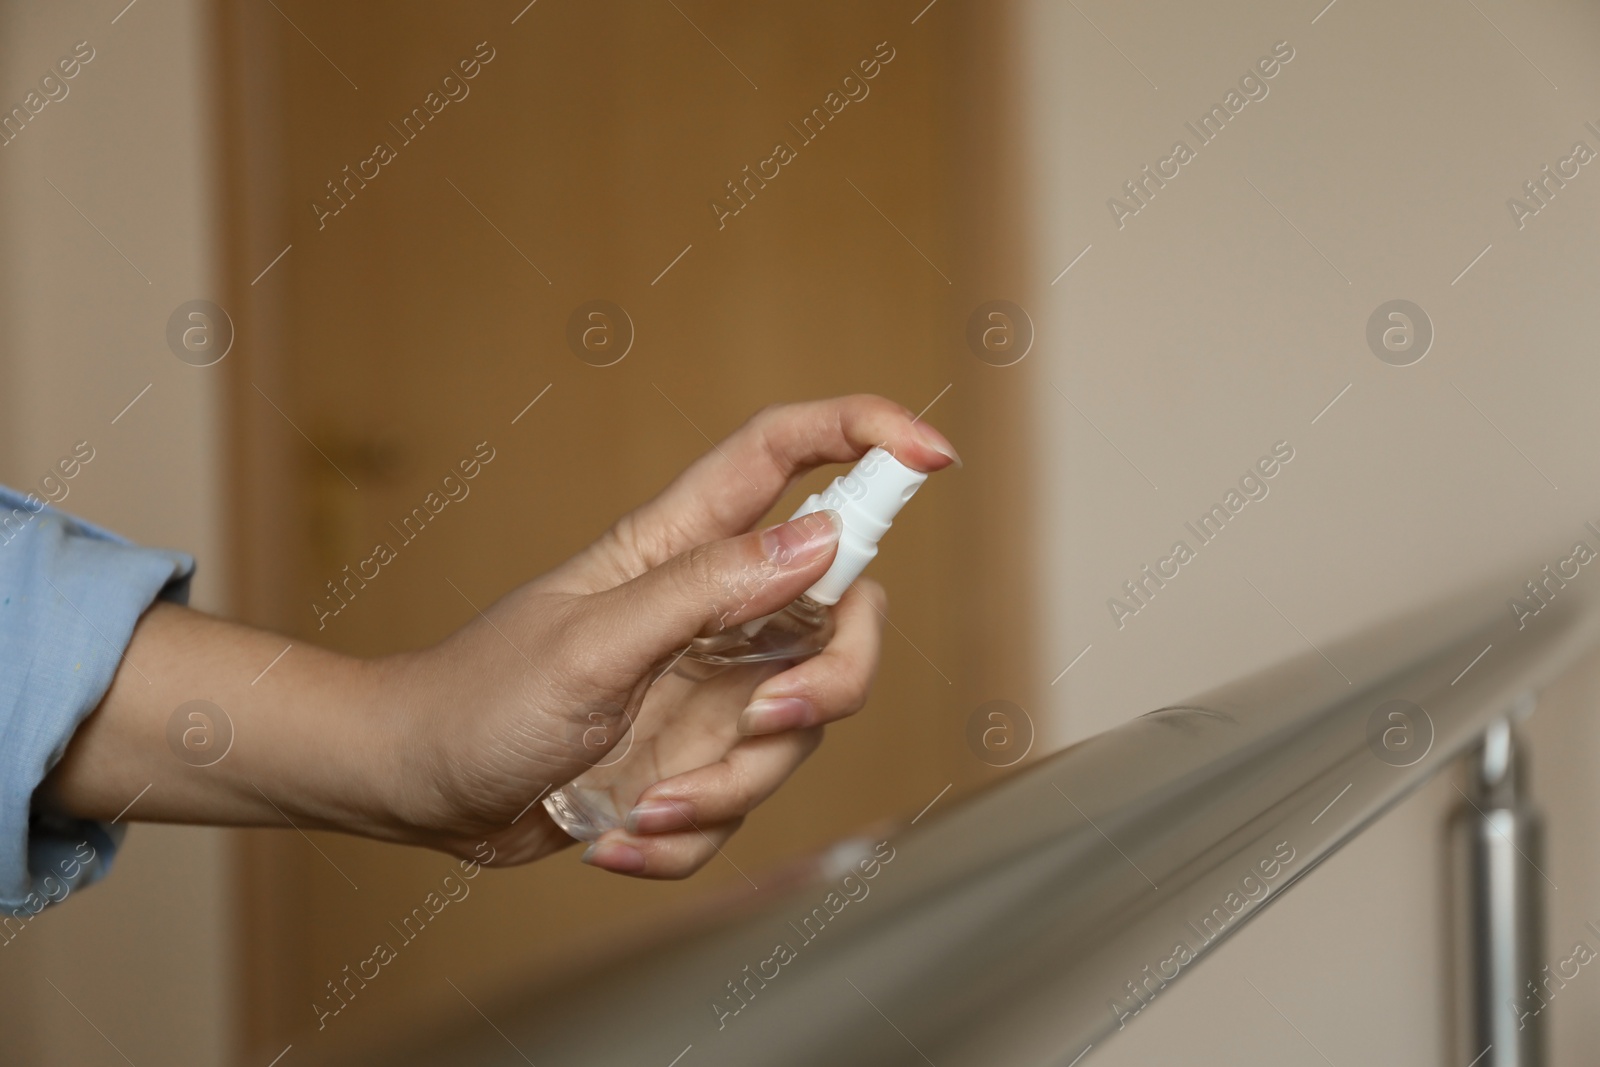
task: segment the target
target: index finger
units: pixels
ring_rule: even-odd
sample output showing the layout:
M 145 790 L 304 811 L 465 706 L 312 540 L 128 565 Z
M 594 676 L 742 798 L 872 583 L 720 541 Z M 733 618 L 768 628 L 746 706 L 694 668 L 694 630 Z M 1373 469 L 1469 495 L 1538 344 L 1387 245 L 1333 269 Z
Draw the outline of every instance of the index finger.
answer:
M 633 556 L 631 566 L 645 570 L 694 546 L 748 531 L 802 475 L 824 464 L 856 461 L 873 447 L 882 445 L 904 464 L 920 471 L 933 472 L 960 461 L 948 439 L 900 405 L 873 394 L 858 395 L 771 406 L 756 413 L 732 434 L 694 462 L 656 496 L 622 518 L 607 535 Z

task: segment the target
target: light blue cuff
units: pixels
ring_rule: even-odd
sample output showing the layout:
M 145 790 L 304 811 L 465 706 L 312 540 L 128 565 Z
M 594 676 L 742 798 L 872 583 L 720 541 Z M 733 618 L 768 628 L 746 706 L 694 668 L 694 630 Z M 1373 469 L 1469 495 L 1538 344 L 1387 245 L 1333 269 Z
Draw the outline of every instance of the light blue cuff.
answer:
M 0 485 L 0 943 L 9 943 L 46 904 L 61 901 L 77 887 L 100 878 L 108 869 L 124 828 L 45 811 L 32 800 L 37 787 L 60 759 L 76 728 L 100 703 L 121 664 L 138 618 L 158 597 L 185 603 L 195 561 L 185 553 L 137 547 L 120 537 L 54 509 L 32 494 L 24 496 Z

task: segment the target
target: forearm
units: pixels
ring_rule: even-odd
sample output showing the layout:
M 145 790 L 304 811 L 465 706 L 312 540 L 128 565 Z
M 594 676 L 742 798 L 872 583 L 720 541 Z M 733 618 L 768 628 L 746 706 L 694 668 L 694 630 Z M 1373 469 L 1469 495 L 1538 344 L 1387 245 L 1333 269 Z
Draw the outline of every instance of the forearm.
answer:
M 396 836 L 387 787 L 401 772 L 404 711 L 390 699 L 395 661 L 363 661 L 297 642 L 276 662 L 288 640 L 166 603 L 157 603 L 142 616 L 111 687 L 97 709 L 78 729 L 63 758 L 41 788 L 42 800 L 78 817 L 111 820 L 138 798 L 130 819 L 217 824 L 336 828 L 385 837 Z M 177 709 L 196 699 L 215 705 L 223 714 L 195 720 Z
M 649 877 L 681 877 L 704 865 L 759 800 L 775 789 L 814 748 L 822 725 L 860 708 L 875 665 L 880 607 L 862 596 L 839 601 L 835 634 L 822 654 L 781 672 L 729 672 L 714 685 L 650 687 L 660 663 L 710 628 L 739 625 L 780 610 L 820 580 L 833 561 L 841 526 L 808 518 L 752 530 L 801 473 L 823 464 L 857 460 L 877 444 L 924 474 L 957 462 L 946 441 L 900 406 L 872 397 L 851 397 L 764 410 L 567 564 L 504 595 L 436 647 L 374 660 L 355 659 L 260 632 L 162 602 L 143 611 L 105 697 L 74 733 L 59 764 L 33 795 L 41 803 L 77 817 L 332 829 L 476 856 L 486 843 L 496 864 L 529 862 L 573 844 L 538 801 L 587 772 L 629 737 L 613 761 L 627 758 L 635 715 L 674 723 L 683 706 L 745 730 L 715 732 L 722 759 L 706 764 L 705 730 L 681 729 L 669 740 L 694 758 L 634 812 L 631 830 L 614 829 L 585 856 L 599 867 Z M 79 652 L 59 648 L 51 668 L 64 674 Z M 96 673 L 74 709 L 73 723 L 104 677 Z

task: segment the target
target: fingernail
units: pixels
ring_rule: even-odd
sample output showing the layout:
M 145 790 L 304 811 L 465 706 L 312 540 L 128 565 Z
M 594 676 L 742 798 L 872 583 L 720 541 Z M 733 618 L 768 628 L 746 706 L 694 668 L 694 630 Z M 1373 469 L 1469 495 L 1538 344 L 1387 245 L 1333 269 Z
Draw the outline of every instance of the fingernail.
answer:
M 694 825 L 694 807 L 688 801 L 651 800 L 642 802 L 635 806 L 625 820 L 625 828 L 629 833 L 638 834 L 658 833 L 688 828 Z
M 581 858 L 586 864 L 617 873 L 631 874 L 643 871 L 646 861 L 642 852 L 630 846 L 614 842 L 596 842 L 587 849 Z
M 963 462 L 949 441 L 938 431 L 926 423 L 918 422 L 912 425 L 921 443 L 950 459 L 955 467 L 959 468 L 963 467 Z
M 806 700 L 796 697 L 755 699 L 743 712 L 738 722 L 738 733 L 745 735 L 758 735 L 778 732 L 808 725 L 813 715 L 811 705 Z
M 836 512 L 824 509 L 766 529 L 761 534 L 761 547 L 766 558 L 781 565 L 800 565 L 811 561 L 828 552 L 839 540 L 840 524 Z

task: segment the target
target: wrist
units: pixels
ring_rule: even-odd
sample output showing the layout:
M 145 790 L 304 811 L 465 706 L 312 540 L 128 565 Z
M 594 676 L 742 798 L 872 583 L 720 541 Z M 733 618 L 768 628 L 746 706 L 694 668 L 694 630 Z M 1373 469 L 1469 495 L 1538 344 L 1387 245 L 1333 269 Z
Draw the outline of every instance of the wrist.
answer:
M 406 703 L 407 691 L 399 657 L 369 659 L 309 649 L 301 668 L 314 674 L 314 682 L 294 697 L 255 707 L 241 725 L 235 754 L 215 767 L 231 775 L 231 785 L 242 801 L 258 809 L 257 823 L 270 826 L 288 821 L 301 829 L 323 829 L 397 842 L 415 841 L 413 815 L 405 784 L 417 780 L 408 773 L 407 759 L 414 730 Z
M 352 693 L 345 740 L 348 758 L 332 762 L 341 769 L 340 780 L 322 783 L 331 793 L 334 828 L 368 837 L 414 844 L 428 844 L 439 827 L 441 812 L 437 751 L 433 735 L 437 715 L 430 694 L 433 673 L 425 651 L 352 661 Z
M 483 837 L 485 826 L 498 816 L 492 789 L 486 789 L 484 761 L 471 758 L 486 742 L 473 731 L 482 716 L 458 714 L 464 709 L 480 710 L 493 700 L 473 684 L 480 675 L 469 666 L 470 650 L 449 638 L 442 645 L 362 662 L 364 697 L 358 713 L 368 755 L 353 762 L 352 773 L 361 782 L 359 803 L 351 808 L 352 822 L 343 828 L 367 836 L 458 853 Z

